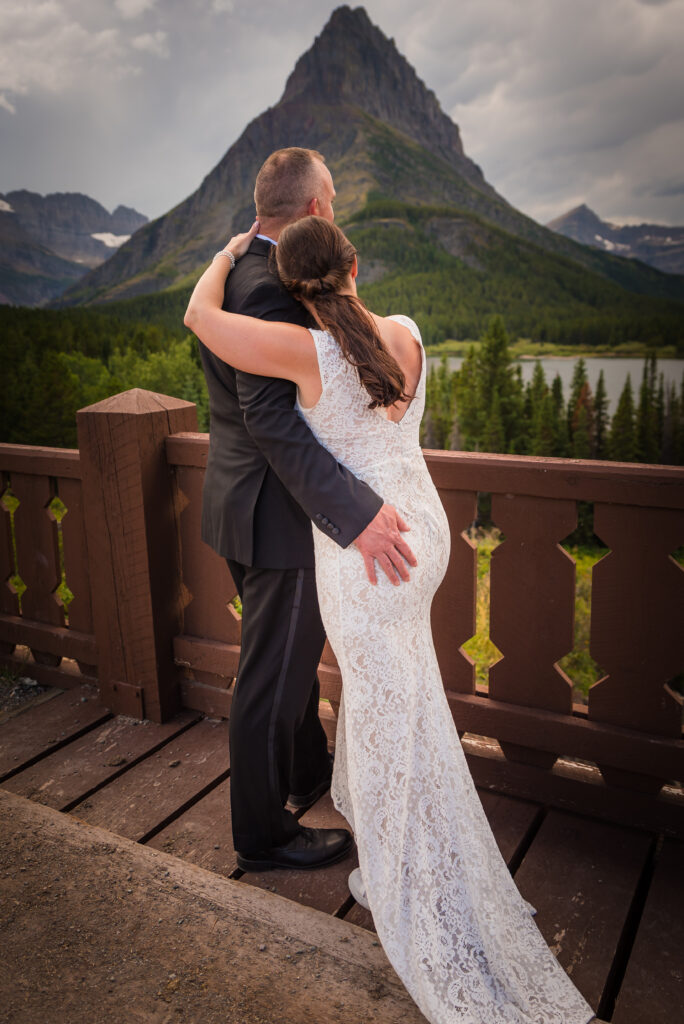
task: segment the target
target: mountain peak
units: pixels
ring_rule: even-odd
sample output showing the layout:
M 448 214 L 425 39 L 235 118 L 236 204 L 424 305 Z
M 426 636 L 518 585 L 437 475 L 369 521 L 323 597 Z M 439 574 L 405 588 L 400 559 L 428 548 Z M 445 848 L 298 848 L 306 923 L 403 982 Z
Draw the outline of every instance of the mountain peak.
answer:
M 546 224 L 550 229 L 580 243 L 616 255 L 637 259 L 667 273 L 681 274 L 684 268 L 684 227 L 679 227 L 649 224 L 631 225 L 621 225 L 601 220 L 586 204 L 582 204 Z
M 434 93 L 427 88 L 390 38 L 371 22 L 364 7 L 351 8 L 345 5 L 336 9 L 311 47 L 299 59 L 287 82 L 280 104 L 314 102 L 329 105 L 348 104 L 397 129 L 434 153 L 444 158 L 477 188 L 489 191 L 479 168 L 465 156 L 458 128 L 443 111 Z
M 566 225 L 571 224 L 575 225 L 577 229 L 594 230 L 604 226 L 604 224 L 594 211 L 589 208 L 584 202 L 560 216 L 547 223 L 547 227 L 553 230 L 565 233 L 563 229 Z

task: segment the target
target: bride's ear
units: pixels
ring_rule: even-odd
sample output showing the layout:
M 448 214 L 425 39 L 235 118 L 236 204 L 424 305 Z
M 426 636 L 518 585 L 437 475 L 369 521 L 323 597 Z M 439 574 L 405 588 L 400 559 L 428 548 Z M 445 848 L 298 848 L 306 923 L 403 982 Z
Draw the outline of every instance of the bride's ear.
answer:
M 356 279 L 358 275 L 358 263 L 357 256 L 354 254 L 352 266 L 350 271 L 352 279 Z

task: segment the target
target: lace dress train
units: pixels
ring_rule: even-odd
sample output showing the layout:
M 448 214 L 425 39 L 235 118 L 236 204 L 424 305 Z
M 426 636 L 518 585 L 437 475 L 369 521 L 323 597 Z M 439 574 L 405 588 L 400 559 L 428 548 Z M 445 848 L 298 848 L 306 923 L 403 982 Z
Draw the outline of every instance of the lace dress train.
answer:
M 387 419 L 385 411 L 368 409 L 369 396 L 329 333 L 313 330 L 324 391 L 315 407 L 300 410 L 322 444 L 396 508 L 412 527 L 407 539 L 419 562 L 408 583 L 395 587 L 379 572 L 377 587 L 367 582 L 362 556 L 353 545 L 343 550 L 319 530 L 314 530 L 318 595 L 325 629 L 340 666 L 343 683 L 332 788 L 333 801 L 355 832 L 360 866 L 377 932 L 388 958 L 430 1024 L 587 1024 L 594 1014 L 547 947 L 500 854 L 473 783 L 444 692 L 432 640 L 429 605 L 447 567 L 450 544 L 448 522 L 422 456 L 418 436 L 425 391 L 425 358 L 417 393 L 399 423 Z M 406 326 L 420 344 L 417 326 L 406 317 L 394 317 Z

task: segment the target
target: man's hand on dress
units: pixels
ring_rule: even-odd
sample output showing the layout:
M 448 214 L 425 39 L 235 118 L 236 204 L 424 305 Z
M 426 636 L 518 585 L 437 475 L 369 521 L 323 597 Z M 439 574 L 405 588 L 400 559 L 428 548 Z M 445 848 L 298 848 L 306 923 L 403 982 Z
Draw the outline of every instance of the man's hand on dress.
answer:
M 380 565 L 393 585 L 399 585 L 401 579 L 408 582 L 409 576 L 407 565 L 416 566 L 417 561 L 411 549 L 400 534 L 411 529 L 392 505 L 383 504 L 375 516 L 354 542 L 359 549 L 363 557 L 369 582 L 377 584 L 375 561 Z

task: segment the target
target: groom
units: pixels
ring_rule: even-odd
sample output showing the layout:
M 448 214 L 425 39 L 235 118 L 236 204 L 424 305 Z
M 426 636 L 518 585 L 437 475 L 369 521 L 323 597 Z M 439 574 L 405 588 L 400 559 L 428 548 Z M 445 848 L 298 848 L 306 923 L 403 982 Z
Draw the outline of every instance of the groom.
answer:
M 319 685 L 316 673 L 325 638 L 317 602 L 311 521 L 344 548 L 354 541 L 363 555 L 369 577 L 375 582 L 375 559 L 393 581 L 408 579 L 407 565 L 416 561 L 398 531 L 404 528 L 394 509 L 323 449 L 295 408 L 296 387 L 288 381 L 245 374 L 222 361 L 199 343 L 209 393 L 211 421 L 209 454 L 203 493 L 202 538 L 226 560 L 242 602 L 242 638 L 240 662 L 230 715 L 231 795 L 233 838 L 239 867 L 245 870 L 319 867 L 343 858 L 353 844 L 348 830 L 303 828 L 284 803 L 299 809 L 309 806 L 330 786 L 331 760 L 318 714 Z M 288 294 L 276 277 L 270 257 L 284 226 L 312 213 L 333 221 L 334 185 L 323 157 L 314 151 L 294 147 L 273 152 L 257 174 L 254 197 L 261 230 L 226 281 L 224 309 L 265 319 L 313 326 L 304 307 Z

